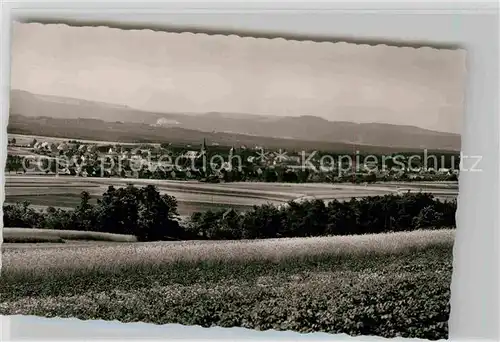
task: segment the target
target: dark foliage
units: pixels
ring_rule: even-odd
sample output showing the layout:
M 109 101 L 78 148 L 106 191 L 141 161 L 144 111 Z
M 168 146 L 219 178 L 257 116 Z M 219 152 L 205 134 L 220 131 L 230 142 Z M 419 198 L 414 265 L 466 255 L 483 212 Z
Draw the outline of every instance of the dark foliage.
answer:
M 21 156 L 17 155 L 8 155 L 6 161 L 5 171 L 9 173 L 13 172 L 17 173 L 20 172 L 24 172 L 25 168 L 29 167 L 28 163 L 29 161 Z
M 80 205 L 73 210 L 64 210 L 51 207 L 42 212 L 30 208 L 27 202 L 4 206 L 4 225 L 8 227 L 24 227 L 72 230 L 97 231 L 110 233 L 135 235 L 139 240 L 146 241 L 176 239 L 184 238 L 183 231 L 176 219 L 177 214 L 177 203 L 174 197 L 167 195 L 161 195 L 154 186 L 149 185 L 143 188 L 137 188 L 132 186 L 116 189 L 111 185 L 96 205 L 90 205 L 90 195 L 86 192 L 82 192 Z
M 430 227 L 434 228 L 455 227 L 456 201 L 441 201 L 434 198 L 431 194 L 421 193 L 414 194 L 408 193 L 400 196 L 394 195 L 368 197 L 361 199 L 353 199 L 347 202 L 333 200 L 326 205 L 322 200 L 311 200 L 300 203 L 290 202 L 285 206 L 278 207 L 271 205 L 256 206 L 251 210 L 241 213 L 223 210 L 215 212 L 196 213 L 192 217 L 189 228 L 191 232 L 196 233 L 200 238 L 211 239 L 247 239 L 264 238 L 367 234 L 402 231 L 408 231 Z
M 42 212 L 30 208 L 27 202 L 4 206 L 4 225 L 8 227 L 35 227 L 55 229 L 81 230 L 136 235 L 139 240 L 147 241 L 175 239 L 245 239 L 363 234 L 413 230 L 430 227 L 438 228 L 455 226 L 456 201 L 441 201 L 426 193 L 378 196 L 355 199 L 345 202 L 334 200 L 326 204 L 321 200 L 311 200 L 300 203 L 292 201 L 281 207 L 268 204 L 257 206 L 246 212 L 237 212 L 233 210 L 208 211 L 194 213 L 185 228 L 177 220 L 177 202 L 175 198 L 166 194 L 161 195 L 152 184 L 140 189 L 130 185 L 119 189 L 110 186 L 96 205 L 90 204 L 90 195 L 86 192 L 82 192 L 80 205 L 73 210 L 56 209 L 51 207 Z

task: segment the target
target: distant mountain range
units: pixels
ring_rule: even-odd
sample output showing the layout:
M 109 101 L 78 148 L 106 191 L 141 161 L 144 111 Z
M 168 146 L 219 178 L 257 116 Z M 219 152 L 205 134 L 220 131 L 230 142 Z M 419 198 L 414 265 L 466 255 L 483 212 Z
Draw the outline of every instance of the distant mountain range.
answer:
M 322 118 L 310 115 L 295 117 L 285 117 L 235 113 L 210 112 L 206 113 L 163 113 L 143 111 L 126 106 L 55 96 L 39 95 L 19 90 L 11 90 L 10 115 L 21 115 L 29 118 L 40 117 L 69 120 L 74 119 L 95 119 L 113 123 L 134 124 L 143 131 L 172 132 L 191 132 L 190 136 L 196 131 L 229 136 L 248 136 L 237 140 L 245 140 L 250 136 L 277 139 L 291 139 L 314 142 L 380 146 L 403 149 L 420 149 L 458 151 L 461 144 L 460 135 L 423 129 L 418 127 L 375 123 L 332 122 Z M 76 120 L 80 122 L 78 126 L 84 129 L 83 120 Z M 14 128 L 13 123 L 12 118 L 8 128 Z

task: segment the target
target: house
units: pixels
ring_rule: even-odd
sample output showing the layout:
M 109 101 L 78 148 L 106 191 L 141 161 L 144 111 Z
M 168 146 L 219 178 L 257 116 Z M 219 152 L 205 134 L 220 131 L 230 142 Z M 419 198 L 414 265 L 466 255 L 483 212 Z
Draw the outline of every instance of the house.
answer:
M 130 159 L 131 157 L 132 156 L 130 151 L 125 151 L 123 152 L 122 152 L 120 156 L 122 160 L 126 159 Z
M 275 162 L 286 162 L 290 160 L 289 156 L 286 155 L 281 153 L 277 153 L 275 158 Z
M 184 153 L 183 157 L 184 156 L 186 158 L 190 159 L 194 159 L 198 157 L 199 153 L 198 151 L 191 150 Z
M 334 170 L 333 165 L 320 165 L 319 169 L 323 172 L 332 172 Z M 298 169 L 302 168 L 302 166 L 298 165 L 300 166 L 292 166 L 293 168 Z
M 232 170 L 232 166 L 231 163 L 227 162 L 224 162 L 221 167 L 221 169 L 228 171 L 231 171 Z
M 364 163 L 364 167 L 371 170 L 374 169 L 376 169 L 378 167 L 378 163 L 375 161 L 365 161 Z
M 78 146 L 79 146 L 79 144 L 71 142 L 67 142 L 66 145 L 68 146 L 68 150 L 69 149 L 77 150 Z
M 59 151 L 63 151 L 64 152 L 68 151 L 69 147 L 67 144 L 63 142 L 64 143 L 62 143 L 57 146 L 57 150 Z

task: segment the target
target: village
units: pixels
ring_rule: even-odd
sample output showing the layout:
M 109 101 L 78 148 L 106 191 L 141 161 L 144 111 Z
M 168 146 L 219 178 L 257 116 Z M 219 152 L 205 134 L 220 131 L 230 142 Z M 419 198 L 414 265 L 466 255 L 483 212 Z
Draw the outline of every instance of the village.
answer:
M 457 181 L 459 172 L 457 156 L 446 156 L 451 160 L 446 161 L 444 157 L 428 156 L 426 162 L 422 162 L 423 156 L 416 155 L 366 156 L 349 154 L 343 155 L 338 153 L 331 155 L 314 151 L 300 151 L 267 150 L 260 146 L 221 146 L 217 143 L 207 144 L 205 139 L 197 146 L 193 144 L 177 145 L 169 143 L 155 144 L 113 144 L 72 140 L 54 141 L 31 138 L 18 139 L 14 137 L 9 140 L 9 149 L 6 172 L 47 174 L 91 177 L 150 178 L 154 179 L 195 180 L 212 182 L 235 181 L 296 182 L 343 182 L 368 183 L 380 181 Z

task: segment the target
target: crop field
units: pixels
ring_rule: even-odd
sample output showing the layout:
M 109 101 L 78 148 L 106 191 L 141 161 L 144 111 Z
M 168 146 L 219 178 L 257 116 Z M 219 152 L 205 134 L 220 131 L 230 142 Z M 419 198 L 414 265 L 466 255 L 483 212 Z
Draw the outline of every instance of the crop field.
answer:
M 6 196 L 6 203 L 11 203 L 27 201 L 31 203 L 36 208 L 42 209 L 50 206 L 65 209 L 71 209 L 80 204 L 80 193 L 67 193 L 65 194 L 50 194 L 28 195 Z M 188 216 L 195 212 L 199 211 L 201 212 L 211 210 L 229 209 L 231 208 L 237 211 L 244 211 L 250 209 L 255 203 L 243 204 L 237 204 L 214 202 L 179 201 L 178 206 L 178 211 L 180 216 Z M 90 200 L 90 204 L 96 204 L 97 199 L 101 197 L 100 195 L 95 196 Z
M 68 138 L 34 135 L 30 135 L 18 134 L 8 133 L 8 139 L 16 138 L 16 144 L 23 145 L 27 145 L 31 143 L 35 138 L 39 141 L 51 143 L 57 143 L 66 142 L 73 138 L 67 137 Z M 140 143 L 127 143 L 112 141 L 97 140 L 75 139 L 80 142 L 88 144 L 107 145 L 113 145 L 117 144 L 129 146 L 140 145 Z M 158 146 L 161 144 L 153 143 L 148 144 L 154 146 Z
M 82 191 L 88 191 L 92 197 L 94 201 L 104 193 L 110 184 L 120 188 L 128 183 L 142 186 L 148 184 L 155 184 L 161 193 L 167 193 L 177 198 L 180 216 L 190 216 L 193 212 L 229 208 L 237 210 L 246 210 L 255 205 L 261 205 L 266 203 L 279 204 L 292 200 L 308 197 L 313 197 L 323 199 L 327 201 L 332 199 L 347 200 L 353 197 L 360 197 L 405 192 L 409 190 L 416 191 L 424 191 L 434 193 L 437 198 L 455 199 L 459 190 L 453 188 L 453 184 L 432 185 L 422 185 L 418 186 L 406 184 L 375 184 L 366 186 L 362 185 L 341 184 L 289 184 L 252 182 L 212 184 L 193 182 L 134 179 L 88 178 L 77 178 L 69 176 L 52 177 L 48 176 L 12 176 L 6 175 L 6 198 L 5 203 L 27 201 L 37 206 L 51 206 L 65 208 L 73 208 L 80 202 L 79 198 Z
M 267 329 L 374 335 L 442 339 L 446 338 L 452 266 L 453 229 L 370 235 L 240 241 L 211 241 L 85 244 L 43 248 L 37 246 L 52 244 L 29 245 L 25 248 L 3 246 L 2 281 L 0 285 L 0 314 L 9 315 L 17 314 L 113 320 L 125 322 L 140 321 L 160 324 L 175 323 L 190 325 L 233 327 L 237 326 L 263 330 Z
M 8 146 L 7 149 L 7 151 L 8 155 L 27 156 L 32 156 L 36 154 L 32 153 L 26 149 L 17 147 Z
M 37 229 L 31 228 L 9 228 L 3 227 L 3 243 L 21 243 L 26 242 L 39 243 L 44 242 L 63 243 L 67 240 L 99 241 L 120 242 L 135 242 L 138 240 L 135 236 L 120 234 L 114 234 L 98 232 L 75 231 L 65 230 Z

